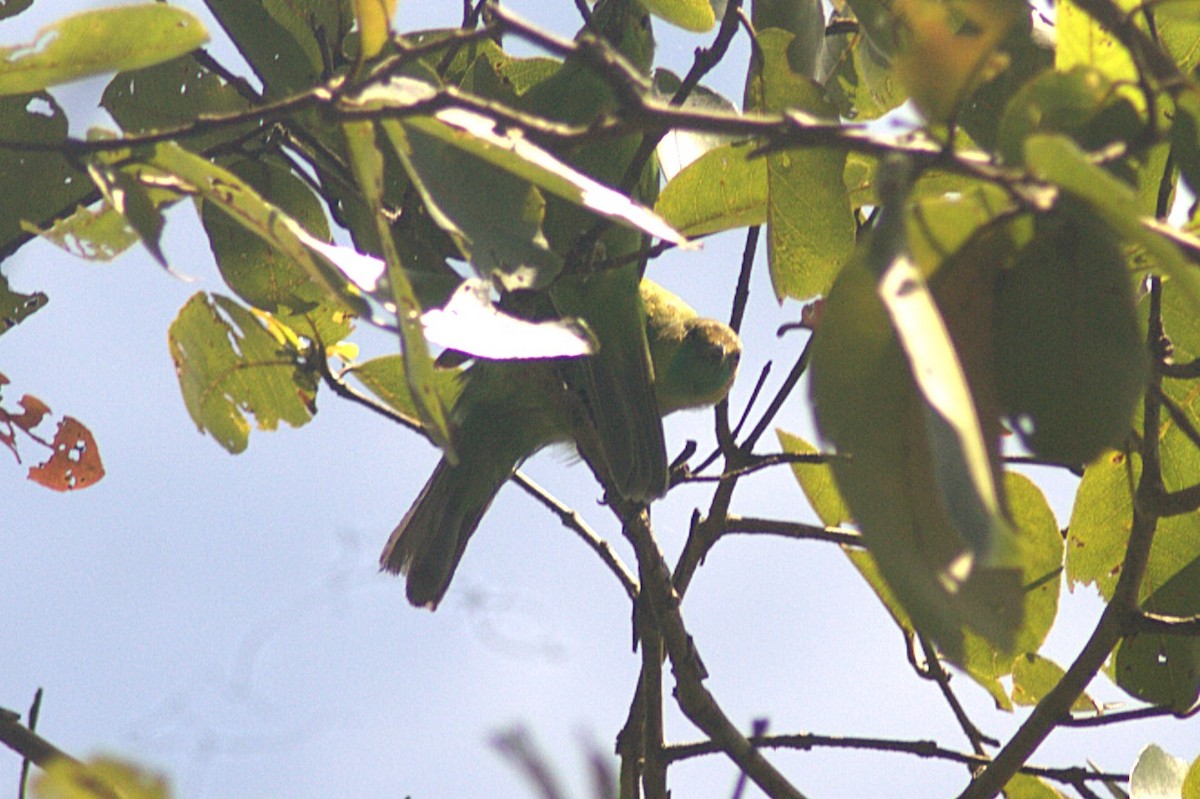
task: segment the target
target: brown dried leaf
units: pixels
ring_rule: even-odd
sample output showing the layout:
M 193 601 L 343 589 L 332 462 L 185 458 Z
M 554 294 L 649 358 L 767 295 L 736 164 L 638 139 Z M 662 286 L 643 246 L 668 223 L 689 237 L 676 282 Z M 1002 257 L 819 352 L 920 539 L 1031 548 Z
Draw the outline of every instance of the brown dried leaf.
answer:
M 39 484 L 56 491 L 69 491 L 84 488 L 97 482 L 105 475 L 97 445 L 90 431 L 81 423 L 71 417 L 64 417 L 58 428 L 53 443 L 55 452 L 48 461 L 30 469 L 28 478 Z

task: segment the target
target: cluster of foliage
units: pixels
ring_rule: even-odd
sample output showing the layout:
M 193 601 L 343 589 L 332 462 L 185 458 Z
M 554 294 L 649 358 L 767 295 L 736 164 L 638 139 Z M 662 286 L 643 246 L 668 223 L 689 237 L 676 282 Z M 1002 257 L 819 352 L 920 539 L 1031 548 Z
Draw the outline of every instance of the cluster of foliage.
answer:
M 1002 708 L 1034 707 L 1021 729 L 992 756 L 974 724 L 962 722 L 975 751 L 963 797 L 1093 795 L 1086 769 L 1031 769 L 1028 758 L 1054 728 L 1101 714 L 1083 691 L 1101 670 L 1149 712 L 1190 716 L 1200 697 L 1200 340 L 1200 220 L 1194 207 L 1167 223 L 1182 183 L 1200 187 L 1200 6 L 1193 0 L 1059 0 L 1050 19 L 1022 0 L 850 0 L 822 3 L 729 0 L 717 15 L 708 0 L 644 0 L 656 23 L 717 33 L 687 76 L 647 75 L 649 31 L 589 28 L 570 41 L 540 31 L 494 3 L 467 6 L 460 29 L 392 33 L 390 0 L 205 0 L 254 74 L 239 77 L 202 49 L 209 36 L 197 17 L 165 3 L 104 9 L 60 20 L 27 45 L 0 50 L 0 258 L 39 235 L 84 258 L 110 258 L 140 241 L 159 262 L 165 207 L 193 198 L 230 295 L 195 294 L 170 327 L 170 349 L 191 418 L 232 453 L 247 447 L 250 414 L 261 428 L 305 424 L 323 386 L 410 425 L 453 456 L 455 379 L 432 360 L 421 312 L 443 306 L 462 280 L 450 262 L 466 263 L 513 308 L 582 272 L 620 271 L 701 236 L 747 228 L 746 261 L 730 324 L 741 327 L 746 277 L 764 224 L 768 267 L 777 298 L 821 299 L 804 320 L 813 332 L 783 387 L 744 437 L 716 407 L 721 476 L 676 565 L 665 563 L 641 499 L 604 486 L 638 558 L 634 572 L 592 538 L 636 605 L 644 668 L 619 745 L 621 796 L 665 796 L 670 763 L 703 752 L 663 743 L 663 654 L 670 660 L 680 710 L 771 797 L 801 796 L 760 747 L 815 745 L 801 736 L 744 736 L 712 696 L 679 603 L 704 555 L 725 533 L 757 530 L 839 543 L 909 637 L 927 673 L 945 683 L 944 659 L 981 684 Z M 739 479 L 787 463 L 824 527 L 731 517 L 728 502 Z M 1054 621 L 1062 581 L 1096 586 L 1107 607 L 1077 659 L 1065 669 L 1038 653 Z M 113 70 L 102 104 L 121 129 L 73 138 L 49 86 Z M 758 451 L 762 435 L 805 371 L 825 448 L 780 432 L 782 454 Z M 1037 487 L 1007 465 L 1030 461 L 1082 475 L 1065 536 Z M 754 41 L 742 109 L 698 85 L 743 30 Z M 349 338 L 354 318 L 395 329 L 402 354 L 358 364 Z M 566 355 L 554 327 L 501 340 L 500 359 Z M 604 98 L 582 119 L 548 117 L 538 93 L 569 78 L 569 94 Z M 1186 770 L 1152 750 L 1144 769 L 1175 781 L 1177 796 L 1200 797 L 1200 764 Z M 470 331 L 496 312 L 486 300 L 464 312 L 450 348 L 470 353 L 495 340 Z M 46 298 L 15 294 L 0 277 L 0 333 L 34 314 Z M 555 203 L 587 209 L 590 228 L 581 237 L 543 228 Z M 910 102 L 923 123 L 898 137 L 865 124 Z M 506 36 L 537 45 L 554 57 L 515 58 L 501 47 Z M 638 231 L 634 251 L 594 246 L 614 229 Z M 4 410 L 9 439 L 41 421 Z M 644 185 L 657 150 L 666 185 Z M 354 249 L 331 245 L 331 220 L 351 237 Z M 690 479 L 683 460 L 671 479 Z M 346 383 L 353 375 L 375 400 Z

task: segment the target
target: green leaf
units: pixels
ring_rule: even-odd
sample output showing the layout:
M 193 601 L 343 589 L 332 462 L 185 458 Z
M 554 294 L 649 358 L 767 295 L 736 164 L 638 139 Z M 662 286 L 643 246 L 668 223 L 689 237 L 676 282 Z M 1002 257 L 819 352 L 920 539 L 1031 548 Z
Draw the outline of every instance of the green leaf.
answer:
M 275 430 L 281 420 L 296 428 L 308 422 L 315 411 L 316 375 L 297 367 L 299 353 L 289 347 L 278 329 L 269 329 L 268 321 L 226 297 L 196 293 L 184 306 L 169 328 L 168 341 L 187 410 L 200 431 L 210 433 L 226 450 L 237 454 L 247 447 L 249 430 L 246 414 L 254 415 L 260 430 Z
M 641 0 L 646 8 L 654 15 L 675 26 L 691 32 L 701 33 L 709 31 L 715 25 L 715 16 L 710 0 Z
M 46 230 L 40 230 L 26 222 L 24 226 L 27 231 L 36 234 L 76 257 L 94 261 L 110 261 L 138 242 L 140 237 L 127 225 L 125 218 L 106 201 L 102 201 L 95 209 L 79 206 L 73 214 L 58 220 Z
M 1129 51 L 1106 30 L 1072 0 L 1062 0 L 1056 15 L 1056 70 L 1066 72 L 1080 65 L 1095 68 L 1105 75 L 1130 102 L 1140 111 L 1145 109 L 1145 101 L 1138 87 L 1139 73 Z M 1140 0 L 1114 0 L 1114 4 L 1124 12 L 1133 12 L 1140 4 Z M 1143 15 L 1131 13 L 1130 18 L 1134 24 L 1143 25 Z
M 1063 795 L 1052 787 L 1045 779 L 1022 773 L 1017 773 L 1010 779 L 1003 792 L 1005 799 L 1062 799 Z
M 1200 312 L 1200 275 L 1174 244 L 1145 227 L 1138 212 L 1137 196 L 1129 186 L 1089 160 L 1073 141 L 1061 135 L 1034 135 L 1025 140 L 1025 161 L 1039 177 L 1053 183 L 1080 199 L 1121 238 L 1144 249 L 1161 273 L 1180 286 L 1196 310 Z
M 394 410 L 415 420 L 419 417 L 405 374 L 403 356 L 392 355 L 376 358 L 354 366 L 348 372 L 368 390 Z M 452 407 L 462 387 L 462 369 L 438 369 L 435 373 L 436 390 L 445 407 Z
M 932 637 L 954 662 L 965 660 L 964 626 L 973 628 L 1011 658 L 1024 613 L 1021 575 L 1013 560 L 1021 557 L 997 526 L 969 541 L 961 509 L 948 516 L 944 503 L 949 484 L 944 473 L 941 486 L 932 464 L 931 448 L 951 446 L 926 431 L 933 408 L 922 399 L 888 311 L 879 297 L 875 272 L 859 257 L 846 265 L 827 298 L 812 348 L 811 391 L 820 430 L 846 458 L 833 461 L 836 480 L 886 581 L 921 630 Z M 988 337 L 988 270 L 998 249 L 985 239 L 979 247 L 940 266 L 933 289 L 954 298 L 947 322 L 961 352 L 980 352 L 962 360 L 975 393 L 985 390 Z M 984 439 L 994 459 L 997 431 L 993 420 Z M 982 561 L 969 570 L 971 552 L 980 553 Z M 988 557 L 985 543 L 994 537 L 994 551 Z M 990 513 L 980 517 L 991 525 Z M 945 465 L 954 462 L 945 452 Z
M 110 82 L 103 93 L 101 104 L 125 131 L 130 133 L 164 129 L 191 124 L 202 114 L 227 114 L 246 110 L 248 103 L 235 88 L 200 64 L 194 56 L 188 55 L 145 69 L 119 73 Z M 230 140 L 254 128 L 258 123 L 252 120 L 243 127 L 229 127 L 203 135 L 188 137 L 188 147 L 201 152 L 220 142 Z
M 767 158 L 768 262 L 777 300 L 790 297 L 802 299 L 825 293 L 855 246 L 856 224 L 842 179 L 846 162 L 846 152 L 820 147 L 771 153 Z M 758 39 L 764 61 L 751 83 L 748 105 L 763 111 L 802 110 L 834 120 L 838 112 L 826 102 L 819 86 L 809 76 L 793 72 L 787 57 L 793 35 L 775 28 L 760 32 Z
M 1182 799 L 1200 799 L 1200 756 L 1193 761 L 1186 775 L 1182 789 Z
M 1168 707 L 1181 714 L 1193 707 L 1200 696 L 1200 640 L 1193 636 L 1180 635 L 1174 636 L 1142 633 L 1122 640 L 1114 655 L 1114 669 L 1117 682 L 1122 689 L 1141 699 L 1154 704 Z M 1179 617 L 1189 617 L 1200 614 L 1200 556 L 1190 562 L 1145 598 L 1141 607 L 1148 612 Z
M 49 302 L 46 294 L 42 292 L 35 292 L 31 294 L 24 294 L 11 290 L 6 277 L 0 273 L 0 335 L 19 324 Z
M 124 799 L 169 799 L 170 793 L 166 781 L 161 777 L 130 764 L 109 758 L 97 758 L 83 764 L 68 758 L 55 758 L 46 766 L 44 772 L 34 780 L 34 795 L 41 799 L 110 799 L 116 795 Z
M 753 0 L 751 10 L 754 29 L 761 36 L 767 29 L 774 28 L 791 34 L 793 38 L 787 49 L 790 68 L 794 73 L 814 77 L 825 46 L 826 30 L 823 4 L 818 0 Z
M 654 210 L 670 225 L 688 237 L 698 237 L 731 229 L 765 224 L 767 220 L 767 159 L 749 157 L 757 145 L 751 141 L 721 145 L 709 151 L 683 169 L 662 189 Z
M 467 153 L 424 131 L 419 124 L 406 126 L 394 121 L 385 121 L 383 127 L 415 185 L 421 192 L 430 215 L 456 242 L 462 254 L 482 277 L 496 277 L 507 290 L 538 288 L 545 286 L 562 270 L 562 259 L 550 250 L 542 230 L 545 213 L 545 199 L 530 183 Z
M 389 39 L 391 18 L 395 11 L 396 0 L 351 0 L 361 43 L 360 48 L 361 56 L 365 61 L 377 56 Z
M 323 301 L 327 296 L 299 264 L 267 239 L 247 230 L 212 200 L 201 203 L 201 218 L 219 269 L 227 284 L 241 299 L 254 306 L 273 313 L 284 307 L 299 310 Z M 329 239 L 329 227 L 319 197 L 278 158 L 267 156 L 259 158 L 235 157 L 222 165 L 261 197 L 270 197 L 273 205 L 285 212 L 308 232 L 324 241 Z
M 1200 187 L 1200 91 L 1181 93 L 1176 106 L 1177 114 L 1171 128 L 1171 153 L 1183 176 L 1189 186 L 1195 188 Z
M 32 4 L 33 0 L 5 0 L 4 4 L 0 8 L 0 19 L 13 17 L 28 9 Z
M 451 444 L 446 410 L 436 392 L 434 369 L 419 317 L 421 310 L 392 239 L 388 220 L 382 212 L 382 200 L 384 188 L 383 157 L 377 145 L 374 124 L 370 122 L 344 123 L 343 128 L 355 177 L 375 221 L 387 268 L 387 275 L 397 310 L 401 346 L 408 384 L 416 401 L 418 415 L 432 440 L 445 451 L 452 464 L 457 460 Z
M 416 130 L 514 175 L 547 192 L 621 225 L 681 246 L 687 246 L 686 239 L 648 209 L 632 201 L 629 197 L 594 180 L 528 140 L 520 133 L 506 129 L 487 116 L 461 108 L 447 108 L 430 117 L 407 117 L 402 124 L 406 131 Z M 362 110 L 404 108 L 433 96 L 434 87 L 422 81 L 402 77 L 392 79 L 387 85 L 371 87 L 352 99 L 351 105 Z M 391 122 L 384 125 L 395 145 L 398 138 L 394 133 L 397 123 Z M 409 150 L 412 145 L 398 144 L 397 150 Z
M 711 150 L 734 141 L 734 137 L 725 134 L 679 129 L 674 129 L 667 132 L 657 144 L 656 153 L 664 179 L 669 182 L 684 168 Z M 703 85 L 697 85 L 685 99 L 681 108 L 689 110 L 736 114 L 738 109 L 732 102 L 717 92 Z M 669 103 L 682 85 L 680 78 L 668 69 L 656 68 L 653 77 L 653 95 L 659 102 Z
M 0 95 L 26 94 L 97 73 L 142 68 L 175 58 L 200 46 L 208 40 L 208 34 L 199 19 L 184 10 L 160 4 L 144 4 L 87 11 L 64 18 L 40 30 L 36 39 L 27 45 L 0 48 Z
M 855 35 L 840 53 L 825 83 L 826 91 L 841 116 L 853 121 L 866 121 L 878 118 L 898 107 L 908 99 L 908 93 L 893 74 L 887 59 L 865 35 Z
M 89 173 L 108 204 L 123 217 L 131 230 L 135 232 L 153 258 L 165 269 L 169 269 L 160 244 L 162 232 L 165 222 L 158 205 L 148 189 L 130 171 L 108 167 L 99 160 L 89 165 Z
M 269 97 L 276 97 L 311 87 L 324 77 L 327 58 L 334 69 L 345 61 L 341 51 L 342 38 L 351 26 L 350 4 L 323 0 L 205 0 L 206 4 L 262 82 Z
M 316 283 L 325 289 L 329 298 L 338 300 L 358 315 L 370 318 L 373 308 L 363 295 L 320 250 L 321 243 L 285 212 L 265 201 L 260 194 L 230 171 L 214 164 L 172 143 L 163 143 L 154 147 L 145 157 L 146 164 L 177 179 L 181 191 L 192 192 L 227 214 L 240 225 L 285 253 Z
M 86 173 L 75 168 L 62 154 L 0 147 L 0 251 L 4 251 L 26 232 L 22 222 L 39 227 L 48 226 L 54 219 L 74 213 L 78 204 L 94 194 L 95 189 Z M 64 141 L 68 130 L 67 118 L 51 95 L 43 94 L 0 97 L 0 138 L 7 142 L 34 142 L 43 145 Z
M 1076 465 L 1088 463 L 1105 450 L 1120 445 L 1130 431 L 1136 402 L 1143 392 L 1149 364 L 1143 337 L 1135 315 L 1133 289 L 1123 254 L 1108 229 L 1089 216 L 1068 213 L 1039 218 L 1034 238 L 1018 252 L 1011 267 L 1002 273 L 996 297 L 996 374 L 1001 402 L 1014 430 L 1033 454 L 1055 462 Z
M 1109 79 L 1097 69 L 1085 66 L 1077 66 L 1067 72 L 1047 71 L 1024 86 L 1009 102 L 999 125 L 998 146 L 1005 161 L 1015 167 L 1024 164 L 1024 140 L 1035 133 L 1062 133 L 1069 136 L 1085 150 L 1095 151 L 1135 135 L 1141 124 L 1136 109 L 1126 98 L 1115 93 Z
M 1033 652 L 1028 652 L 1016 659 L 1012 674 L 1013 680 L 1012 699 L 1015 704 L 1022 706 L 1035 706 L 1056 686 L 1065 673 L 1062 668 L 1051 660 Z M 1098 714 L 1101 708 L 1085 693 L 1079 696 L 1071 707 L 1071 712 Z
M 1130 799 L 1169 799 L 1182 796 L 1183 787 L 1188 768 L 1186 761 L 1169 754 L 1156 744 L 1149 744 L 1141 750 L 1131 772 L 1130 779 Z
M 820 464 L 791 463 L 792 471 L 810 504 L 824 525 L 831 527 L 843 525 L 853 520 L 850 512 L 839 492 L 830 466 L 824 463 Z M 800 437 L 777 429 L 777 436 L 784 452 L 792 454 L 816 454 L 818 449 Z

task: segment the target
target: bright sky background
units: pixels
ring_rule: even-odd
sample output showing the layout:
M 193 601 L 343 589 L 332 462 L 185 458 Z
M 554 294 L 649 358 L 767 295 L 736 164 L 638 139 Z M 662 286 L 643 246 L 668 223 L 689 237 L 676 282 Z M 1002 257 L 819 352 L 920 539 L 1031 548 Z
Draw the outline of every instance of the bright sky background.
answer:
M 519 724 L 531 731 L 577 797 L 588 796 L 584 755 L 595 746 L 608 753 L 629 706 L 640 660 L 630 649 L 630 607 L 618 583 L 583 544 L 515 486 L 504 489 L 472 541 L 449 595 L 435 615 L 408 606 L 401 582 L 377 572 L 378 551 L 432 470 L 438 455 L 425 441 L 323 391 L 316 420 L 303 429 L 253 434 L 247 453 L 234 457 L 197 432 L 184 408 L 166 346 L 166 328 L 192 292 L 224 290 L 192 207 L 185 202 L 170 214 L 164 249 L 174 268 L 197 279 L 188 284 L 166 274 L 138 247 L 111 264 L 83 262 L 39 242 L 27 246 L 2 267 L 16 291 L 46 290 L 51 304 L 0 339 L 0 370 L 13 382 L 4 392 L 10 408 L 26 391 L 85 423 L 97 436 L 108 474 L 99 485 L 65 497 L 24 481 L 25 468 L 0 451 L 0 705 L 23 712 L 39 685 L 46 690 L 39 731 L 66 750 L 81 756 L 111 752 L 163 770 L 181 797 L 531 797 L 533 792 L 489 746 L 491 736 Z M 684 614 L 711 676 L 707 684 L 736 724 L 769 717 L 770 730 L 923 739 L 968 750 L 936 688 L 911 673 L 900 634 L 844 556 L 832 546 L 747 536 L 724 539 L 710 554 L 684 601 Z M 952 796 L 966 783 L 961 767 L 897 755 L 823 751 L 771 755 L 800 789 L 813 797 Z M 1144 722 L 1104 731 L 1058 731 L 1033 761 L 1126 770 L 1150 740 L 1190 761 L 1200 750 L 1194 724 Z M 739 233 L 707 241 L 699 253 L 674 254 L 653 264 L 650 274 L 708 314 L 726 319 L 744 237 Z M 776 305 L 761 262 L 752 289 L 745 359 L 732 404 L 738 415 L 764 362 L 775 362 L 768 387 L 778 387 L 804 341 L 799 333 L 776 339 L 777 325 L 798 318 L 800 304 Z M 547 452 L 528 463 L 528 473 L 581 512 L 633 562 L 587 471 L 562 452 Z M 814 521 L 789 472 L 778 468 L 740 483 L 734 513 Z M 737 775 L 726 759 L 712 756 L 671 769 L 671 786 L 678 797 L 729 796 Z M 1050 654 L 1066 666 L 1089 631 L 1100 608 L 1088 589 L 1064 596 Z M 655 530 L 673 560 L 682 546 L 693 506 L 707 507 L 709 490 L 689 486 L 655 509 Z M 77 133 L 105 119 L 95 108 L 107 77 L 57 90 Z M 0 44 L 23 42 L 51 16 L 98 3 L 39 0 L 31 12 L 0 24 Z M 1025 715 L 994 713 L 987 695 L 961 675 L 954 682 L 975 721 L 1003 739 Z M 402 2 L 396 25 L 403 30 L 454 23 L 458 3 Z M 524 0 L 513 7 L 566 36 L 577 27 L 571 2 Z M 669 448 L 676 453 L 690 437 L 712 448 L 711 413 L 693 413 L 668 420 Z M 705 38 L 670 32 L 660 25 L 660 62 L 682 73 Z M 742 37 L 710 85 L 739 102 L 748 48 Z M 800 390 L 777 420 L 780 427 L 813 438 Z M 1063 525 L 1068 520 L 1072 483 L 1038 474 Z M 0 751 L 0 791 L 16 790 L 19 760 Z M 697 740 L 699 734 L 673 709 L 667 727 L 671 741 Z M 362 329 L 355 338 L 376 354 L 395 350 L 392 338 Z M 1125 698 L 1102 678 L 1092 692 L 1101 702 Z

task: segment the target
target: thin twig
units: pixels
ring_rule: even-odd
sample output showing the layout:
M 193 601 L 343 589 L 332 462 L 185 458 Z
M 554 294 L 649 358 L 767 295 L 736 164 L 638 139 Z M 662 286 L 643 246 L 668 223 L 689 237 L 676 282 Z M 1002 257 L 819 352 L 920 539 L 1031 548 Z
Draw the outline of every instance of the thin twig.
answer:
M 769 749 L 791 749 L 803 751 L 825 748 L 878 751 L 912 755 L 922 758 L 946 760 L 974 767 L 986 765 L 989 761 L 986 757 L 943 747 L 930 740 L 907 740 L 801 733 L 796 734 L 766 735 L 749 739 L 754 746 Z M 1026 766 L 1021 769 L 1022 773 L 1068 784 L 1085 781 L 1128 780 L 1128 774 L 1097 772 L 1081 767 L 1058 768 L 1039 766 Z M 700 742 L 668 745 L 665 753 L 673 761 L 720 753 L 720 748 L 713 740 Z
M 636 601 L 639 593 L 639 583 L 610 544 L 587 524 L 579 513 L 560 501 L 522 472 L 517 470 L 511 479 L 527 493 L 557 516 L 563 525 L 577 534 L 599 557 L 620 582 L 626 593 L 632 601 Z
M 824 527 L 796 522 L 731 515 L 726 515 L 724 532 L 730 534 L 763 534 L 801 540 L 821 541 L 859 549 L 863 548 L 861 534 L 853 530 L 837 527 Z

